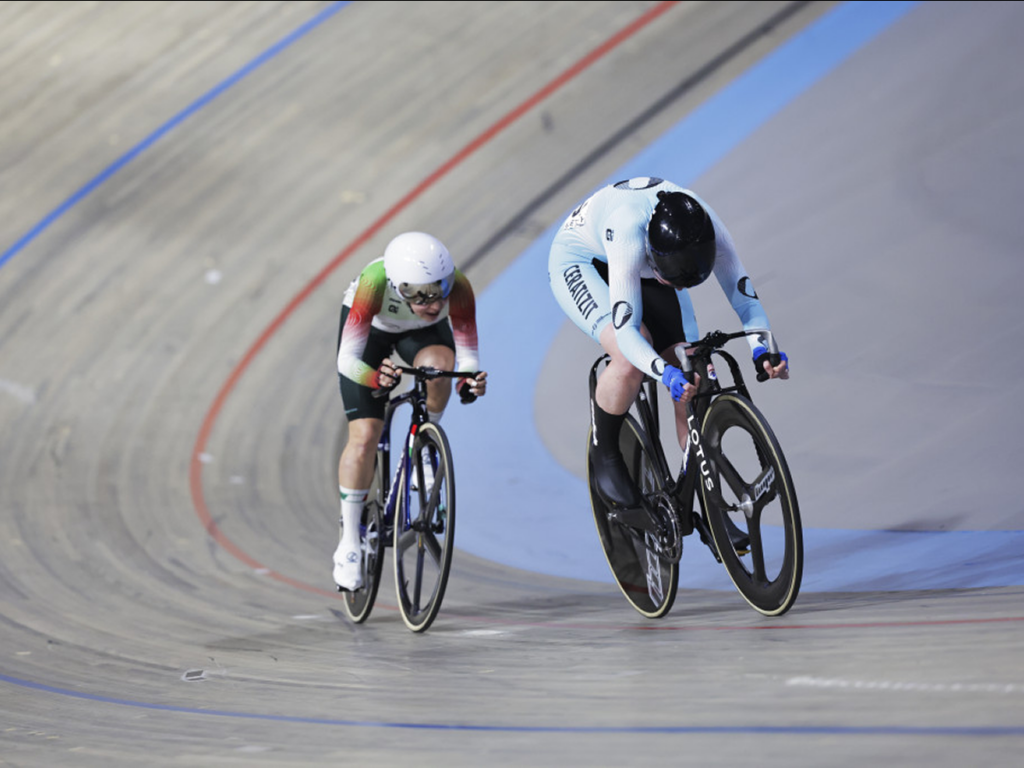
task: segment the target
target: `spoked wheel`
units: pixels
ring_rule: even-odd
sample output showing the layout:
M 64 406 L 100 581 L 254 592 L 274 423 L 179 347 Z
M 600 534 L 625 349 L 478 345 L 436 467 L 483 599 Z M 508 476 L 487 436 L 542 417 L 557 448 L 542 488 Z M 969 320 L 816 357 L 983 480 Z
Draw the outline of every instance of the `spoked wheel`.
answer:
M 764 417 L 750 401 L 733 394 L 725 394 L 714 400 L 708 411 L 703 429 L 708 475 L 714 486 L 712 491 L 702 484 L 708 521 L 722 561 L 739 592 L 754 609 L 768 617 L 784 614 L 795 603 L 801 583 L 803 562 L 802 527 L 793 482 L 779 443 Z
M 395 515 L 393 556 L 399 608 L 406 625 L 415 632 L 425 631 L 431 624 L 439 611 L 449 576 L 454 547 L 455 507 L 454 473 L 451 453 L 446 434 L 434 423 L 425 423 L 418 428 L 413 443 L 410 472 L 405 474 L 398 491 L 399 495 Z M 423 465 L 429 460 L 433 468 L 433 481 L 424 478 Z
M 383 567 L 385 545 L 383 483 L 383 474 L 380 460 L 378 456 L 371 487 L 368 494 L 362 517 L 361 533 L 363 562 L 363 586 L 359 590 L 344 593 L 344 609 L 349 618 L 356 623 L 366 622 L 373 607 L 378 590 Z
M 609 517 L 610 510 L 597 490 L 591 453 L 593 448 L 592 433 L 588 433 L 587 469 L 591 503 L 597 530 L 606 559 L 617 584 L 624 595 L 637 611 L 649 618 L 660 618 L 667 614 L 674 602 L 678 587 L 678 556 L 668 560 L 662 557 L 659 543 L 653 534 Z M 620 433 L 620 448 L 629 473 L 645 496 L 658 490 L 658 478 L 649 448 L 632 416 L 627 416 Z

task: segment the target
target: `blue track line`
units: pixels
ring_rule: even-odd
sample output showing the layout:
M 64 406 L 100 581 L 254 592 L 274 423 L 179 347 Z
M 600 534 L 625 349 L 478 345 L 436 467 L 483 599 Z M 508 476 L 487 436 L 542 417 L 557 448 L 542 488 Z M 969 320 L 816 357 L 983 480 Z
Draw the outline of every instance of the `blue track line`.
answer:
M 0 256 L 0 268 L 45 231 L 56 221 L 139 155 L 178 125 L 288 47 L 348 5 L 350 0 L 332 4 L 216 86 L 169 120 L 115 161 L 46 216 Z
M 962 737 L 1024 736 L 1024 726 L 938 727 L 868 726 L 859 727 L 836 725 L 808 726 L 775 726 L 753 725 L 709 726 L 533 726 L 365 721 L 266 714 L 155 704 L 84 693 L 26 681 L 0 673 L 0 682 L 47 693 L 112 705 L 175 713 L 301 724 L 410 730 L 428 730 L 468 732 L 634 734 L 728 734 L 864 736 L 879 735 L 903 736 Z

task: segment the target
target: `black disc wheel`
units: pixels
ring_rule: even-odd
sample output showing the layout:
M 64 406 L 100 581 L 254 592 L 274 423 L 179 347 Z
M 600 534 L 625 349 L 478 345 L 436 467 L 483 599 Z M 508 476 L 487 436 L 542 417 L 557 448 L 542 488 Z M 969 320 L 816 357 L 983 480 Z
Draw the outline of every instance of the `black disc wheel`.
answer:
M 592 510 L 602 548 L 613 576 L 622 593 L 638 612 L 649 618 L 660 618 L 667 614 L 673 605 L 678 587 L 678 556 L 665 558 L 658 537 L 653 531 L 649 511 L 632 512 L 628 515 L 610 509 L 597 490 L 593 469 L 593 446 L 592 433 L 588 433 L 587 448 L 587 471 Z M 633 417 L 627 416 L 620 433 L 620 449 L 630 475 L 645 497 L 656 494 L 660 485 L 652 451 Z
M 687 470 L 702 472 L 701 488 L 706 512 L 717 550 L 736 588 L 754 609 L 767 616 L 783 615 L 794 604 L 800 589 L 804 553 L 801 521 L 792 477 L 776 437 L 760 411 L 746 398 L 726 393 L 713 401 L 706 415 L 703 431 L 705 457 Z
M 361 523 L 361 537 L 363 585 L 359 590 L 344 593 L 344 609 L 348 617 L 355 623 L 363 623 L 368 618 L 375 603 L 383 568 L 385 544 L 383 497 L 383 481 L 381 462 L 378 456 L 372 483 L 363 511 Z
M 393 554 L 396 588 L 400 612 L 407 627 L 415 632 L 425 631 L 437 616 L 447 585 L 454 549 L 455 509 L 454 471 L 449 443 L 443 430 L 434 423 L 426 423 L 417 428 L 410 457 L 402 459 L 409 462 L 409 468 L 399 485 L 395 516 Z

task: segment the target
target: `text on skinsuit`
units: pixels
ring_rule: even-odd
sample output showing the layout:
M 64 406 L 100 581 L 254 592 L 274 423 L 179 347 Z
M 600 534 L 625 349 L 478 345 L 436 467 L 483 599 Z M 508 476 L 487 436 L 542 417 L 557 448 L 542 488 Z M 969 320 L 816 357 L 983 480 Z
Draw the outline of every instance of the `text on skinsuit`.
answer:
M 592 312 L 598 305 L 590 293 L 584 280 L 581 270 L 578 265 L 573 265 L 562 272 L 565 282 L 571 296 L 583 318 L 587 319 Z
M 689 437 L 690 441 L 694 448 L 694 452 L 700 463 L 700 469 L 705 487 L 709 491 L 714 490 L 715 485 L 700 439 L 700 434 L 693 424 L 696 416 L 690 415 L 687 421 L 690 432 Z

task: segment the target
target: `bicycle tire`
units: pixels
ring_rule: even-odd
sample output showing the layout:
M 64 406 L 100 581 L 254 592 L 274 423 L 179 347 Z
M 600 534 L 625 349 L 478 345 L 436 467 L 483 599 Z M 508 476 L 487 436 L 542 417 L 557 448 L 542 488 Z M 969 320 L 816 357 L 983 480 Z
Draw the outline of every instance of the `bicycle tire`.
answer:
M 400 482 L 395 513 L 393 552 L 395 581 L 400 612 L 407 627 L 415 632 L 423 632 L 432 624 L 440 608 L 449 578 L 454 546 L 455 514 L 455 491 L 453 462 L 448 440 L 444 432 L 437 424 L 427 422 L 418 428 L 413 441 L 410 468 L 418 480 L 418 490 L 409 490 L 411 477 L 405 472 Z M 434 481 L 429 489 L 422 488 L 423 447 L 428 449 L 434 465 Z
M 650 619 L 661 618 L 669 612 L 675 600 L 678 588 L 678 562 L 663 560 L 649 539 L 650 535 L 609 519 L 609 508 L 597 490 L 593 471 L 592 453 L 592 426 L 587 436 L 587 477 L 593 515 L 604 555 L 617 585 L 629 603 L 641 614 Z M 632 415 L 627 415 L 620 432 L 620 448 L 630 476 L 645 495 L 657 491 L 657 475 L 651 449 L 639 425 Z
M 378 591 L 383 568 L 386 538 L 384 520 L 384 485 L 381 459 L 378 455 L 375 465 L 373 478 L 362 514 L 361 525 L 361 536 L 363 556 L 363 587 L 353 592 L 345 592 L 343 606 L 348 617 L 357 624 L 365 622 L 371 613 Z
M 702 472 L 700 485 L 709 526 L 722 562 L 738 591 L 755 610 L 766 616 L 780 616 L 791 608 L 799 594 L 804 560 L 802 526 L 793 481 L 780 445 L 765 417 L 748 399 L 728 392 L 716 398 L 709 407 L 702 430 L 706 462 L 697 461 L 695 469 Z M 749 551 L 744 554 L 735 547 L 736 527 L 749 538 Z

